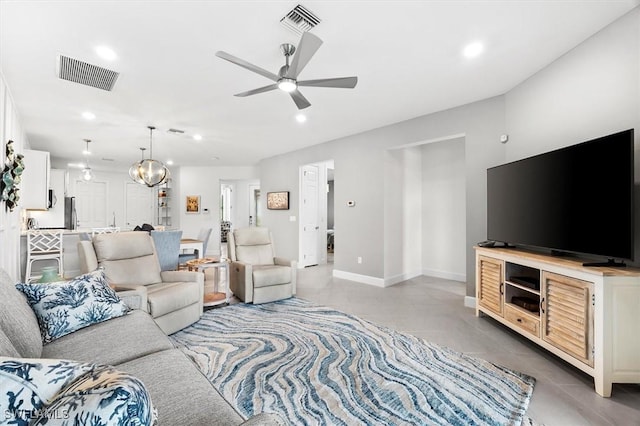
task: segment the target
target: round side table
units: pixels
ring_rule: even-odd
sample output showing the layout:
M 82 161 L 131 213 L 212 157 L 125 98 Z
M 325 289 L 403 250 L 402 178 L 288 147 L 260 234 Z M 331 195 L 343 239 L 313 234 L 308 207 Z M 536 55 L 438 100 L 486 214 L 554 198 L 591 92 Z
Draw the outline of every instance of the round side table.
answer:
M 203 306 L 207 307 L 219 305 L 224 303 L 229 304 L 230 297 L 229 280 L 229 263 L 226 259 L 206 258 L 199 259 L 194 259 L 186 262 L 189 271 L 199 271 L 204 273 L 205 269 L 212 268 L 216 268 L 216 273 L 214 279 L 214 293 L 204 293 Z M 225 275 L 225 284 L 224 291 L 221 291 L 220 286 L 220 269 L 224 269 Z

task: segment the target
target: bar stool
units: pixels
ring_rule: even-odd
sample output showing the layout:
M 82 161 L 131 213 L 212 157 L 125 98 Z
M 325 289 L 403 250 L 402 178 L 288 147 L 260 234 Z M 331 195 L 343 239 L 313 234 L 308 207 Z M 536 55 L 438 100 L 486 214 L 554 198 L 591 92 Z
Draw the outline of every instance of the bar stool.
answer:
M 32 266 L 34 262 L 46 260 L 56 260 L 58 264 L 58 272 L 61 277 L 64 277 L 63 258 L 62 260 L 63 248 L 63 233 L 55 231 L 39 231 L 29 231 L 27 234 L 27 256 L 25 278 L 25 282 L 29 282 L 33 279 L 42 277 L 38 274 L 32 275 Z

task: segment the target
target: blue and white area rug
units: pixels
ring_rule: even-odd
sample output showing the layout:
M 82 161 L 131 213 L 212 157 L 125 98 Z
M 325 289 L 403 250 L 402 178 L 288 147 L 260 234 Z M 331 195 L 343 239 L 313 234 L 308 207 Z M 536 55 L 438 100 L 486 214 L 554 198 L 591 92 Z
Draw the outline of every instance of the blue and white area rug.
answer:
M 529 421 L 525 414 L 535 383 L 534 378 L 372 323 L 350 315 L 300 299 L 292 299 L 260 305 L 239 304 L 206 312 L 199 322 L 171 336 L 178 347 L 190 356 L 227 401 L 246 418 L 261 412 L 277 413 L 294 425 L 520 425 Z

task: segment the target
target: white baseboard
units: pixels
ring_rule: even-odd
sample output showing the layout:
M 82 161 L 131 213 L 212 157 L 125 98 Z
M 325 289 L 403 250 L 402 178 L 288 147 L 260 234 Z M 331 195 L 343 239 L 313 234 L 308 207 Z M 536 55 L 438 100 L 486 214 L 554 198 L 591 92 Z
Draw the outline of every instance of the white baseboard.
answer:
M 422 275 L 445 279 L 462 282 L 466 282 L 466 274 L 457 273 L 445 271 L 429 269 L 422 269 Z
M 389 287 L 404 281 L 423 275 L 422 274 L 419 270 L 418 272 L 415 272 L 400 274 L 393 277 L 387 278 L 384 281 L 384 287 Z
M 385 287 L 385 280 L 381 278 L 373 277 L 334 269 L 333 272 L 333 277 L 362 283 L 379 287 Z
M 464 301 L 464 306 L 469 308 L 476 309 L 476 298 L 471 296 L 465 296 Z

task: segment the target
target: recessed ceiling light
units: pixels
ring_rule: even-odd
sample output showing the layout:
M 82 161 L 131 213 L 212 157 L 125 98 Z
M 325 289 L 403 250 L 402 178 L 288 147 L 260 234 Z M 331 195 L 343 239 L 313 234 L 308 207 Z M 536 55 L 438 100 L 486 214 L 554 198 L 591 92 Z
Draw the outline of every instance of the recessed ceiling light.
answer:
M 295 117 L 298 122 L 301 123 L 305 122 L 307 119 L 307 117 L 303 114 L 297 114 L 296 117 Z
M 202 140 L 202 136 L 198 134 L 194 134 L 196 135 L 193 135 L 193 139 L 197 141 L 201 141 Z
M 87 111 L 81 114 L 84 119 L 88 120 L 92 120 L 96 118 L 96 116 L 94 113 Z
M 99 46 L 95 48 L 96 53 L 103 59 L 111 61 L 117 59 L 117 56 L 115 52 L 110 48 L 106 46 Z
M 469 44 L 463 49 L 463 55 L 468 58 L 472 58 L 476 57 L 482 53 L 484 49 L 483 43 L 479 42 L 473 42 Z
M 166 161 L 167 166 L 168 165 L 172 165 L 174 164 L 172 160 L 167 160 L 169 161 Z

